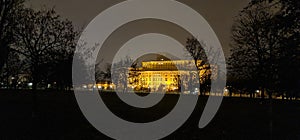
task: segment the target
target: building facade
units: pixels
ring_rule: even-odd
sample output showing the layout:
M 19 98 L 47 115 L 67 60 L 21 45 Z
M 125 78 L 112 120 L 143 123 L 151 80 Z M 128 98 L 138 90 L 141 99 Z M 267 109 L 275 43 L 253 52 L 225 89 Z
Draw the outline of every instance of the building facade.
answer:
M 174 91 L 178 91 L 182 88 L 188 89 L 191 83 L 196 84 L 200 84 L 198 83 L 203 81 L 201 79 L 206 75 L 210 74 L 210 70 L 208 65 L 199 65 L 203 62 L 201 60 L 197 61 L 198 69 L 197 69 L 193 60 L 180 60 L 166 61 L 163 60 L 159 61 L 152 61 L 142 62 L 141 67 L 137 68 L 129 68 L 128 85 L 136 90 L 147 90 L 156 92 L 157 91 L 166 91 L 170 92 Z M 196 71 L 199 69 L 199 72 Z M 196 75 L 199 74 L 199 76 Z

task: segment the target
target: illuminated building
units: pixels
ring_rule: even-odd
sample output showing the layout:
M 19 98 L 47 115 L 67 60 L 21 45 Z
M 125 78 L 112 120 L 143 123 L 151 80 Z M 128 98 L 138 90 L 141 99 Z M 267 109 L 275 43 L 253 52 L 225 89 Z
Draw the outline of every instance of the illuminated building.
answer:
M 129 68 L 129 76 L 128 81 L 129 86 L 137 90 L 141 90 L 162 91 L 160 90 L 169 91 L 178 91 L 181 87 L 188 88 L 189 83 L 181 83 L 181 81 L 199 81 L 195 78 L 198 73 L 193 60 L 172 60 L 166 61 L 162 60 L 160 61 L 152 61 L 142 62 L 141 67 L 137 68 Z M 200 70 L 199 72 L 200 82 L 202 78 L 206 75 L 210 74 L 210 70 L 208 65 L 199 65 L 203 62 L 200 60 L 196 62 Z
M 114 84 L 110 82 L 105 81 L 103 82 L 99 82 L 93 87 L 98 89 L 101 90 L 111 90 L 115 88 L 115 85 Z

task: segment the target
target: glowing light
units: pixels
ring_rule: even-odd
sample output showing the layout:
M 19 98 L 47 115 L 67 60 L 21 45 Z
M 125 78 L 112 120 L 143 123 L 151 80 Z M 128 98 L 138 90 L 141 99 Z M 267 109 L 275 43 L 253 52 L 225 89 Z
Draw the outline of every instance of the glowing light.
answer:
M 33 86 L 33 83 L 28 83 L 28 86 L 31 86 L 29 87 Z

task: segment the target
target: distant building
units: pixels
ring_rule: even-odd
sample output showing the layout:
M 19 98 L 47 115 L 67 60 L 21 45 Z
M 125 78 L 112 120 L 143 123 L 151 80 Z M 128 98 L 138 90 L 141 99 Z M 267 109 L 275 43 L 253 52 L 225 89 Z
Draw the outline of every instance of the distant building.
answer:
M 97 82 L 96 87 L 93 88 L 98 88 L 100 90 L 110 90 L 115 89 L 115 85 L 110 81 L 99 81 L 101 82 Z
M 142 62 L 141 67 L 137 68 L 129 68 L 128 84 L 131 88 L 135 88 L 137 90 L 145 90 L 158 91 L 162 90 L 169 91 L 178 91 L 181 87 L 188 88 L 189 83 L 181 83 L 181 81 L 193 81 L 199 84 L 199 80 L 195 78 L 198 73 L 193 60 L 172 60 L 166 61 L 163 60 L 159 61 L 152 61 Z M 200 82 L 202 82 L 201 77 L 210 74 L 210 69 L 208 65 L 204 65 L 200 66 L 202 61 L 199 59 L 198 64 L 200 70 L 199 72 Z

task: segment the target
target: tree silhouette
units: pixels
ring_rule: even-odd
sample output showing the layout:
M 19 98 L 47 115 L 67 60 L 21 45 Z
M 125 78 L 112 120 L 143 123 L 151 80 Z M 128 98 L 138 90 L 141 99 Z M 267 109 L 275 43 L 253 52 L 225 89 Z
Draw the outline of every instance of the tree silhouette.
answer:
M 290 74 L 286 73 L 292 69 L 293 70 L 288 77 L 292 78 L 291 76 L 296 74 L 295 68 L 300 64 L 294 60 L 296 60 L 295 56 L 299 46 L 299 26 L 290 26 L 294 24 L 299 24 L 296 19 L 292 20 L 287 16 L 289 12 L 286 11 L 287 7 L 285 2 L 277 1 L 262 0 L 250 2 L 248 6 L 241 11 L 232 28 L 231 58 L 229 58 L 230 72 L 231 77 L 239 81 L 240 87 L 246 89 L 246 91 L 253 93 L 255 88 L 260 88 L 263 92 L 262 97 L 266 90 L 270 98 L 272 98 L 272 94 L 281 90 L 283 86 L 278 85 L 286 85 L 288 81 L 286 78 L 284 81 L 284 77 Z
M 111 68 L 112 76 L 111 74 L 112 81 L 116 86 L 116 90 L 121 91 L 124 93 L 126 93 L 128 89 L 129 79 L 129 69 L 132 65 L 134 63 L 132 59 L 128 56 L 125 56 L 127 57 L 123 59 L 118 62 L 117 62 L 112 65 L 112 70 Z
M 10 52 L 8 55 L 8 60 L 7 58 L 6 64 L 0 72 L 0 81 L 5 82 L 6 87 L 8 88 L 12 88 L 16 89 L 17 87 L 18 82 L 22 82 L 20 81 L 18 81 L 20 77 L 19 78 L 20 74 L 25 74 L 23 73 L 27 72 L 25 68 L 24 67 L 24 62 L 23 62 L 18 54 L 14 52 Z M 20 83 L 19 86 L 21 86 L 25 84 L 26 83 Z
M 61 64 L 62 60 L 69 60 L 70 56 L 74 51 L 75 43 L 75 38 L 77 34 L 74 30 L 71 22 L 60 18 L 53 9 L 48 10 L 34 11 L 33 9 L 25 8 L 18 13 L 16 18 L 18 23 L 14 32 L 14 35 L 17 39 L 14 43 L 11 48 L 12 51 L 16 52 L 22 56 L 30 71 L 31 78 L 32 84 L 33 109 L 32 116 L 35 117 L 37 112 L 37 89 L 38 83 L 43 84 L 49 80 L 44 78 L 50 76 L 53 72 L 65 69 L 68 69 L 63 66 L 57 67 L 57 64 Z M 71 66 L 69 72 L 71 76 Z
M 9 52 L 9 47 L 12 42 L 15 41 L 15 38 L 13 34 L 15 27 L 16 23 L 17 24 L 16 20 L 18 11 L 23 7 L 23 4 L 24 0 L 0 0 L 0 53 L 1 51 L 0 60 L 0 69 L 2 68 L 7 59 Z
M 299 94 L 300 74 L 300 29 L 300 2 L 296 0 L 280 0 L 281 5 L 281 13 L 276 16 L 277 20 L 276 19 L 277 26 L 280 30 L 281 40 L 280 38 L 281 43 L 280 54 L 280 60 L 278 66 L 279 79 L 278 86 L 281 89 L 282 95 L 286 94 L 289 98 L 300 96 L 295 93 Z
M 111 72 L 110 73 L 111 65 L 108 63 L 105 64 L 105 66 L 102 66 L 103 60 L 102 58 L 100 61 L 99 59 L 96 63 L 95 68 L 95 78 L 97 83 L 104 81 L 109 81 L 111 77 L 110 78 Z M 104 67 L 104 69 L 101 68 Z
M 186 49 L 190 54 L 194 60 L 195 65 L 197 69 L 197 73 L 198 73 L 200 79 L 198 79 L 200 82 L 200 95 L 204 95 L 204 92 L 208 92 L 210 88 L 211 78 L 211 68 L 209 63 L 208 62 L 207 55 L 203 47 L 205 47 L 205 43 L 203 42 L 198 41 L 197 38 L 191 37 L 193 38 L 187 38 L 185 49 L 186 47 Z M 215 58 L 216 53 L 211 50 L 208 53 L 208 55 L 213 55 Z M 200 74 L 200 71 L 202 71 L 202 74 Z M 195 82 L 189 81 L 193 83 Z M 191 79 L 193 78 L 188 78 Z
M 269 23 L 272 22 L 272 19 L 275 15 L 275 13 L 271 12 L 270 8 L 262 8 L 270 3 L 262 2 L 255 5 L 251 5 L 242 10 L 237 18 L 235 23 L 232 28 L 232 54 L 229 60 L 229 62 L 234 73 L 240 80 L 248 80 L 253 81 L 248 87 L 253 86 L 259 86 L 263 89 L 267 88 L 269 82 L 274 80 L 271 78 L 275 71 L 271 71 L 273 64 L 270 64 L 274 58 L 274 49 L 278 43 L 273 28 Z
M 59 90 L 70 90 L 72 87 L 72 68 L 73 54 L 74 53 L 70 52 L 67 54 L 61 55 L 61 58 L 58 58 L 59 61 L 47 64 L 48 66 L 48 72 L 45 73 L 47 74 L 45 78 L 47 82 L 48 83 L 52 83 L 54 87 L 52 88 L 55 88 Z
M 70 21 L 61 19 L 56 13 L 53 9 L 47 10 L 35 11 L 31 9 L 23 9 L 18 16 L 18 23 L 15 35 L 18 39 L 14 44 L 14 47 L 12 47 L 12 50 L 22 55 L 25 59 L 28 64 L 31 71 L 32 81 L 34 91 L 37 87 L 37 83 L 41 82 L 43 76 L 48 74 L 49 70 L 48 68 L 50 65 L 57 64 L 61 62 L 61 60 L 69 59 L 71 54 L 74 52 L 76 32 L 74 31 L 72 23 Z

